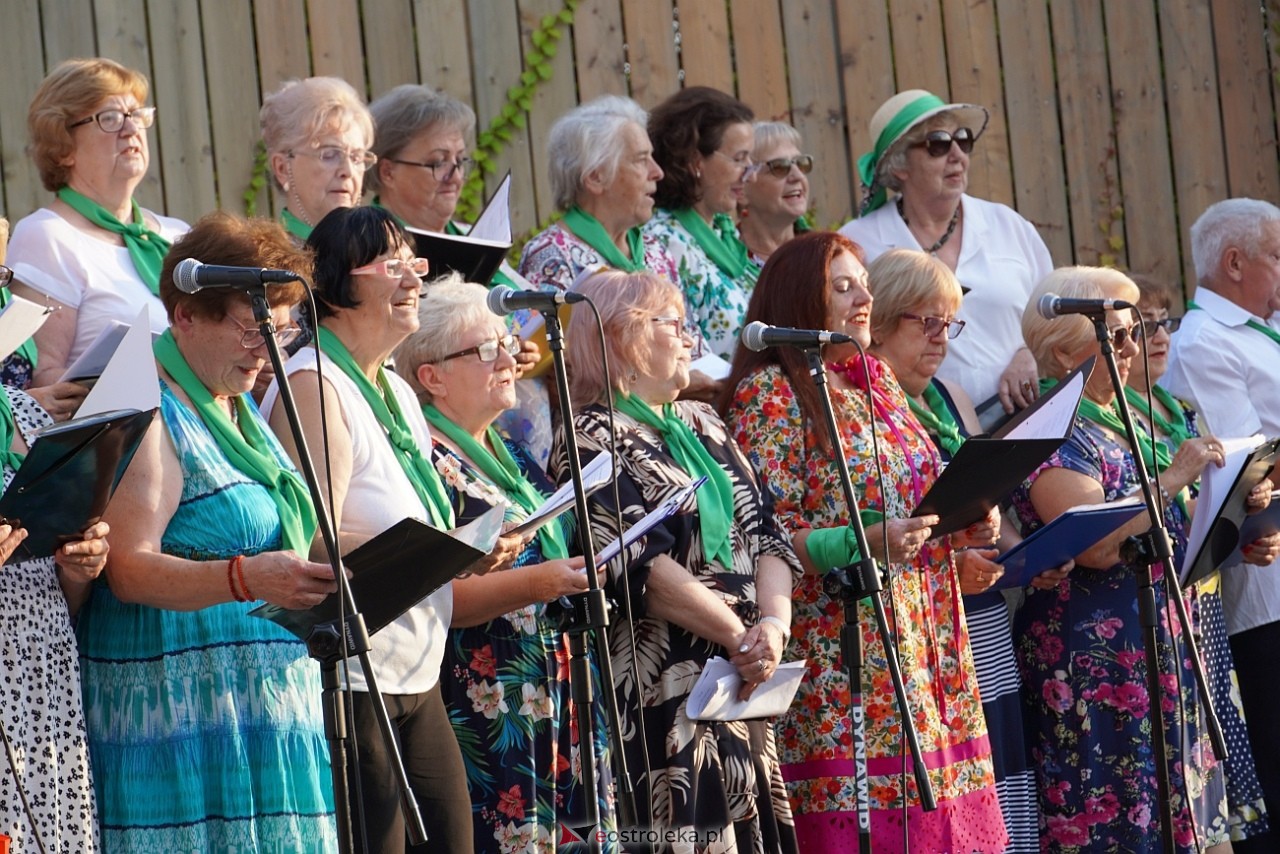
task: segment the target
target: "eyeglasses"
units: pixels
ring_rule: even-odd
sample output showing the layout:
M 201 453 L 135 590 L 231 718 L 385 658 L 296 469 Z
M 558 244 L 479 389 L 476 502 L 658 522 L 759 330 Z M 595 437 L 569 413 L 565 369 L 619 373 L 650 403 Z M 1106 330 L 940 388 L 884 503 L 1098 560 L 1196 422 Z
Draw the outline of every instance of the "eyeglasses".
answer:
M 793 164 L 803 174 L 808 174 L 813 170 L 814 158 L 810 155 L 801 155 L 791 158 L 774 158 L 757 165 L 756 170 L 760 172 L 767 172 L 775 178 L 785 178 L 790 174 Z
M 517 336 L 505 335 L 500 338 L 491 339 L 480 344 L 445 356 L 433 362 L 440 363 L 476 353 L 481 363 L 492 363 L 498 358 L 500 350 L 514 357 L 521 350 L 521 339 Z
M 95 114 L 67 125 L 68 129 L 73 129 L 90 123 L 95 122 L 102 131 L 109 134 L 118 133 L 123 127 L 126 118 L 132 119 L 136 126 L 142 129 L 150 128 L 154 123 L 156 107 L 139 107 L 127 112 L 117 109 L 110 109 L 101 111 Z
M 13 276 L 13 271 L 6 266 L 0 264 L 0 287 L 7 287 L 12 282 Z
M 964 154 L 971 153 L 977 138 L 970 128 L 958 128 L 954 133 L 941 130 L 932 131 L 927 134 L 923 141 L 916 143 L 911 147 L 921 147 L 925 148 L 929 156 L 935 158 L 946 156 L 950 151 L 953 141 Z
M 240 345 L 247 350 L 252 350 L 262 346 L 265 340 L 259 327 L 247 327 L 230 315 L 225 315 L 226 319 L 229 320 L 241 330 Z M 297 326 L 288 326 L 276 329 L 275 338 L 278 345 L 282 348 L 286 347 L 297 339 L 303 330 Z
M 427 258 L 416 257 L 409 259 L 393 258 L 360 267 L 350 271 L 351 275 L 379 275 L 394 279 L 402 279 L 406 272 L 411 272 L 419 278 L 425 277 L 429 271 L 429 262 Z
M 1155 336 L 1160 329 L 1164 329 L 1167 333 L 1171 335 L 1179 329 L 1181 324 L 1181 318 L 1173 317 L 1168 317 L 1160 320 L 1145 320 L 1141 322 L 1142 329 L 1144 337 L 1150 338 Z
M 1137 322 L 1128 327 L 1122 326 L 1110 329 L 1111 342 L 1114 349 L 1121 349 L 1131 340 L 1138 342 L 1141 337 L 1144 325 L 1144 322 Z
M 754 173 L 755 169 L 754 162 L 749 153 L 740 154 L 736 156 L 729 155 L 719 150 L 717 150 L 712 153 L 729 161 L 742 170 L 743 177 L 747 177 Z
M 335 170 L 347 162 L 353 170 L 364 171 L 376 164 L 378 158 L 373 152 L 360 149 L 347 149 L 337 146 L 324 146 L 320 147 L 287 152 L 291 158 L 297 155 L 303 155 L 315 158 L 326 168 Z
M 678 337 L 684 335 L 684 318 L 677 316 L 659 316 L 652 318 L 652 322 L 660 324 L 670 324 L 672 333 Z
M 461 158 L 455 161 L 441 160 L 426 162 L 422 162 L 391 158 L 387 158 L 389 162 L 423 168 L 430 170 L 434 179 L 441 182 L 449 180 L 456 171 L 461 177 L 465 178 L 473 164 L 473 160 L 469 158 Z
M 948 320 L 944 318 L 935 316 L 920 316 L 908 313 L 903 313 L 899 316 L 903 319 L 918 321 L 922 324 L 924 335 L 929 338 L 935 337 L 939 333 L 945 329 L 949 339 L 956 339 L 966 325 L 966 321 L 956 320 Z

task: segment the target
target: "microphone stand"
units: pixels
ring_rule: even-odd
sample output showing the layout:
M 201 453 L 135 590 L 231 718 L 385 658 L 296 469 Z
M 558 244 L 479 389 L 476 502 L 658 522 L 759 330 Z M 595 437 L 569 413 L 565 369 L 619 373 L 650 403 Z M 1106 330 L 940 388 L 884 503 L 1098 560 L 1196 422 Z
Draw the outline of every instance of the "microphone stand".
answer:
M 1114 389 L 1150 522 L 1148 531 L 1129 539 L 1121 548 L 1121 558 L 1136 567 L 1139 617 L 1143 635 L 1147 688 L 1152 716 L 1152 746 L 1156 770 L 1162 846 L 1167 853 L 1176 851 L 1173 829 L 1172 787 L 1163 710 L 1158 643 L 1159 610 L 1156 601 L 1155 580 L 1152 568 L 1156 563 L 1162 564 L 1167 599 L 1174 602 L 1210 736 L 1217 756 L 1226 757 L 1226 749 L 1219 722 L 1214 711 L 1198 649 L 1192 634 L 1178 579 L 1173 566 L 1171 541 L 1152 488 L 1150 477 L 1141 453 L 1131 411 L 1126 399 L 1105 314 L 1090 315 Z M 1176 666 L 1177 639 L 1170 631 L 1170 648 Z
M 622 731 L 611 662 L 604 631 L 608 624 L 607 602 L 599 582 L 587 502 L 573 420 L 564 354 L 564 338 L 557 305 L 539 309 L 544 317 L 548 345 L 552 355 L 568 466 L 574 490 L 580 543 L 585 562 L 589 590 L 558 599 L 563 606 L 559 628 L 569 636 L 570 656 L 570 685 L 579 736 L 579 752 L 583 789 L 587 796 L 584 826 L 594 827 L 599 821 L 596 759 L 594 747 L 592 713 L 593 698 L 588 653 L 588 633 L 591 638 L 603 688 L 607 729 L 606 742 L 611 735 L 619 739 Z M 628 772 L 623 744 L 618 740 L 612 747 L 618 785 L 616 807 L 620 827 L 637 827 L 634 787 Z M 597 851 L 599 843 L 591 833 L 590 847 Z
M 868 781 L 864 714 L 861 697 L 861 675 L 863 657 L 857 601 L 864 598 L 870 602 L 884 650 L 906 740 L 912 757 L 914 777 L 923 810 L 931 811 L 937 808 L 908 701 L 896 649 L 888 625 L 883 600 L 884 591 L 877 561 L 872 555 L 859 512 L 846 455 L 836 422 L 820 347 L 805 346 L 811 373 L 818 390 L 850 521 L 862 559 L 848 566 L 834 569 L 823 578 L 824 591 L 844 604 L 844 621 L 841 630 L 841 651 L 850 686 L 850 721 L 853 728 L 853 739 L 860 853 L 869 854 L 871 850 Z M 905 787 L 902 796 L 905 804 L 907 794 Z
M 325 736 L 329 746 L 339 851 L 345 854 L 354 850 L 350 809 L 346 743 L 348 739 L 345 697 L 337 676 L 337 663 L 352 656 L 357 657 L 365 677 L 371 704 L 399 793 L 400 806 L 410 844 L 419 845 L 426 841 L 426 832 L 418 806 L 412 794 L 395 735 L 368 656 L 370 642 L 363 616 L 357 608 L 343 565 L 329 511 L 320 490 L 281 356 L 264 287 L 260 284 L 245 287 L 252 303 L 254 318 L 267 345 L 279 390 L 279 401 L 284 408 L 298 453 L 300 470 L 308 486 L 341 600 L 340 614 L 346 614 L 341 632 L 335 620 L 317 625 L 306 642 L 309 654 L 321 665 Z

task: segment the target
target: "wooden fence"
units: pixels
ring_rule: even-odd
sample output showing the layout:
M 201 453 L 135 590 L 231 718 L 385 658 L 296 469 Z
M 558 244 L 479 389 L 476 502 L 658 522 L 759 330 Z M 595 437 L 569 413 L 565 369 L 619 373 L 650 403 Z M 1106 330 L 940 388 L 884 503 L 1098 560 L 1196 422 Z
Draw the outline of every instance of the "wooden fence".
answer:
M 859 196 L 852 164 L 869 146 L 867 125 L 876 106 L 898 89 L 926 88 L 944 97 L 986 105 L 993 118 L 972 159 L 971 193 L 1011 204 L 1037 225 L 1057 263 L 1113 261 L 1122 267 L 1190 280 L 1186 230 L 1212 201 L 1239 194 L 1280 201 L 1279 124 L 1280 0 L 581 0 L 521 129 L 499 159 L 513 170 L 512 215 L 516 231 L 532 230 L 552 213 L 545 163 L 545 133 L 556 117 L 577 103 L 604 93 L 628 94 L 649 108 L 683 84 L 708 84 L 733 92 L 763 117 L 792 120 L 817 160 L 812 191 L 819 225 L 835 226 L 849 218 Z M 0 100 L 3 211 L 15 220 L 48 200 L 24 151 L 27 104 L 45 72 L 67 56 L 103 55 L 148 72 L 158 113 L 149 177 L 138 194 L 145 205 L 190 220 L 216 207 L 240 211 L 253 172 L 259 100 L 285 79 L 313 74 L 340 75 L 372 98 L 403 82 L 427 82 L 475 105 L 482 129 L 502 109 L 540 19 L 565 9 L 565 0 L 96 0 L 5 0 L 0 42 L 5 68 Z M 259 212 L 271 209 L 265 190 L 256 200 Z

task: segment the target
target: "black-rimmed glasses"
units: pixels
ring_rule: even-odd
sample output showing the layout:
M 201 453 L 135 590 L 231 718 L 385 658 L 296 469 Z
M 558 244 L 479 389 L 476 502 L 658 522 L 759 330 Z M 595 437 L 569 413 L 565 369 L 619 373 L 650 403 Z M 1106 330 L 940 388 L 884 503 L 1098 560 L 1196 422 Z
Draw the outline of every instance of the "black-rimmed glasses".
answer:
M 1172 317 L 1168 317 L 1158 320 L 1143 320 L 1141 323 L 1143 335 L 1148 338 L 1153 337 L 1160 329 L 1164 329 L 1168 334 L 1173 335 L 1180 327 L 1182 318 Z
M 472 354 L 476 354 L 482 363 L 492 363 L 498 358 L 500 350 L 514 357 L 521 350 L 521 342 L 519 336 L 505 335 L 500 338 L 491 339 L 476 346 L 452 353 L 434 361 L 434 363 L 440 363 Z
M 971 153 L 977 138 L 971 129 L 963 127 L 953 132 L 938 130 L 929 132 L 921 142 L 916 143 L 913 147 L 921 147 L 925 148 L 929 156 L 935 158 L 943 157 L 949 153 L 953 142 L 966 154 Z
M 465 178 L 474 163 L 471 158 L 461 158 L 455 161 L 445 160 L 430 161 L 426 162 L 413 161 L 395 158 L 387 158 L 388 162 L 422 168 L 430 170 L 433 177 L 436 181 L 443 182 L 449 180 L 455 172 L 459 173 L 460 177 Z
M 134 108 L 128 112 L 118 109 L 107 109 L 85 118 L 71 123 L 67 125 L 68 129 L 73 129 L 94 122 L 104 132 L 110 134 L 118 133 L 123 127 L 126 118 L 131 119 L 141 129 L 148 129 L 154 124 L 156 106 Z
M 945 329 L 948 339 L 956 339 L 967 323 L 960 320 L 949 320 L 945 318 L 934 316 L 921 316 L 908 313 L 904 313 L 899 316 L 903 319 L 921 322 L 925 336 L 931 338 L 937 335 Z

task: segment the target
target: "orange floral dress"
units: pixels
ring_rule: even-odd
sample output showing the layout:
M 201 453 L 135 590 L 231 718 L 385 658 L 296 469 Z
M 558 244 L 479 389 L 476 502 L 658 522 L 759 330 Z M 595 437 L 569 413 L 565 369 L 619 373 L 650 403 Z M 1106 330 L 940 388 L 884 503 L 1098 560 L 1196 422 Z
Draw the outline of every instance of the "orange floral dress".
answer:
M 895 635 L 908 698 L 938 809 L 926 813 L 920 806 L 884 652 L 868 602 L 858 604 L 865 664 L 861 676 L 873 844 L 877 852 L 903 851 L 904 755 L 909 847 L 911 851 L 1001 852 L 1008 840 L 997 799 L 989 744 L 950 545 L 930 540 L 911 564 L 890 564 L 885 607 L 891 632 Z M 849 684 L 839 649 L 844 605 L 824 592 L 821 578 L 807 573 L 794 592 L 793 639 L 786 658 L 807 658 L 809 669 L 790 711 L 777 721 L 780 761 L 790 794 L 801 850 L 856 851 L 857 826 Z M 732 432 L 773 497 L 779 518 L 790 531 L 849 524 L 837 469 L 803 418 L 788 378 L 776 365 L 745 378 L 736 390 L 728 417 Z M 906 517 L 937 476 L 939 463 L 926 431 L 909 412 L 905 397 L 888 367 L 871 358 L 877 399 L 875 427 L 884 481 L 877 479 L 865 392 L 830 389 L 860 506 L 897 518 Z

